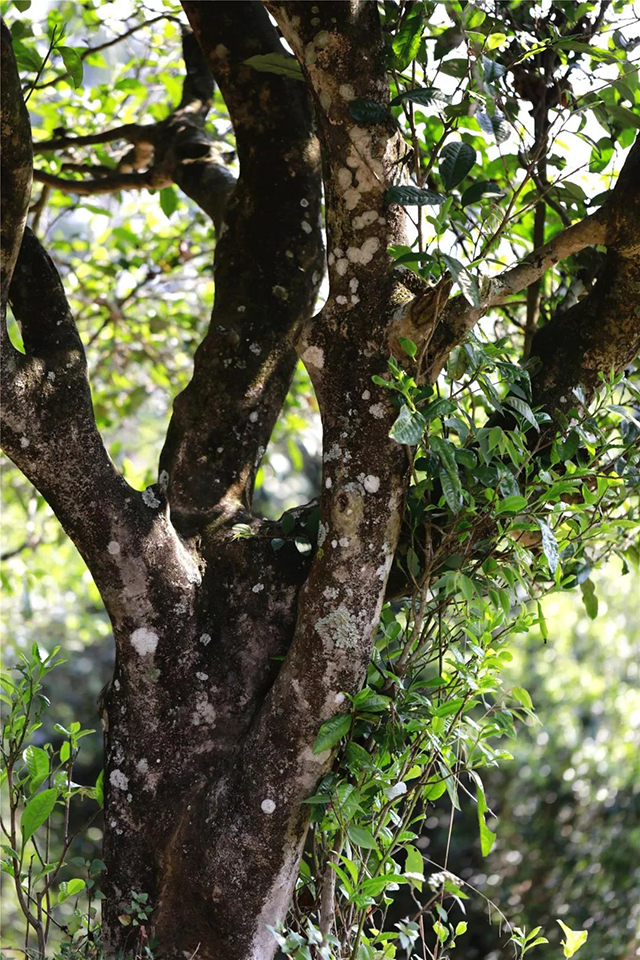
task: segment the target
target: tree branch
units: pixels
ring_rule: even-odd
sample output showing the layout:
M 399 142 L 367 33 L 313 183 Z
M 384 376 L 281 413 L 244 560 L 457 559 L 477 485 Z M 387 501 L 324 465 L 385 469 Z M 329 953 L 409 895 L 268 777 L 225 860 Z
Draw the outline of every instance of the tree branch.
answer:
M 145 140 L 152 144 L 154 140 L 154 135 L 158 124 L 138 124 L 132 123 L 92 134 L 76 136 L 72 135 L 67 135 L 44 141 L 34 141 L 33 146 L 34 153 L 44 153 L 53 151 L 64 150 L 75 147 L 107 143 L 117 140 L 126 140 L 131 143 L 137 143 Z
M 5 338 L 5 310 L 9 287 L 19 250 L 26 221 L 32 181 L 32 159 L 30 126 L 28 114 L 23 98 L 10 34 L 3 20 L 1 26 L 1 58 L 0 62 L 1 98 L 0 106 L 1 118 L 1 169 L 2 195 L 0 218 L 1 259 L 0 276 L 0 299 L 2 335 Z M 3 344 L 3 349 L 11 349 L 7 339 Z
M 406 305 L 392 325 L 389 345 L 394 351 L 399 336 L 412 338 L 420 347 L 426 340 L 428 347 L 427 382 L 435 382 L 453 347 L 460 343 L 481 317 L 493 307 L 503 304 L 513 295 L 532 284 L 554 265 L 590 245 L 601 244 L 620 251 L 627 246 L 633 247 L 636 228 L 634 217 L 638 200 L 640 179 L 640 139 L 638 137 L 627 158 L 611 196 L 597 212 L 559 233 L 542 247 L 534 251 L 518 264 L 499 275 L 486 281 L 480 306 L 474 307 L 462 295 L 452 298 L 441 313 L 435 331 L 425 315 L 424 306 L 431 309 L 429 296 L 417 297 Z
M 141 173 L 115 173 L 96 179 L 83 179 L 74 180 L 60 177 L 38 170 L 34 170 L 33 175 L 34 180 L 55 188 L 66 194 L 74 194 L 80 196 L 91 196 L 111 193 L 121 190 L 159 189 L 172 183 L 171 179 L 165 176 L 154 167 L 148 171 Z
M 184 8 L 227 104 L 235 131 L 241 174 L 225 214 L 225 229 L 217 244 L 215 264 L 216 297 L 209 331 L 196 353 L 193 380 L 176 401 L 160 465 L 168 476 L 172 518 L 181 525 L 197 524 L 218 512 L 229 512 L 250 504 L 255 473 L 285 398 L 296 361 L 293 345 L 301 325 L 311 312 L 322 273 L 320 223 L 320 188 L 318 148 L 312 133 L 310 111 L 304 85 L 281 76 L 256 72 L 243 62 L 257 53 L 285 52 L 260 2 L 221 2 L 210 4 L 184 2 Z

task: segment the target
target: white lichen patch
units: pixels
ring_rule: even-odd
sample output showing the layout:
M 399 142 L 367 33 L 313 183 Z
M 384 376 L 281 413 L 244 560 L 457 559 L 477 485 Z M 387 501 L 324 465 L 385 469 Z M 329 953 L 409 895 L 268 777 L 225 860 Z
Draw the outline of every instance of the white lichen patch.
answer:
M 369 411 L 372 416 L 377 419 L 382 419 L 385 415 L 385 406 L 381 403 L 377 403 L 369 407 Z
M 129 781 L 126 775 L 120 769 L 115 769 L 111 771 L 109 779 L 111 784 L 114 788 L 119 789 L 124 791 L 128 790 Z
M 137 628 L 131 635 L 130 641 L 137 653 L 141 656 L 153 655 L 156 650 L 158 642 L 158 635 L 152 630 L 145 627 Z
M 323 596 L 327 599 L 336 599 L 338 596 L 338 592 L 337 588 L 333 587 L 326 587 L 323 592 Z
M 331 477 L 327 477 L 325 481 L 325 488 L 329 490 L 332 486 L 332 481 Z
M 378 476 L 373 475 L 369 475 L 364 478 L 363 484 L 366 491 L 370 493 L 374 493 L 378 492 L 380 485 L 380 480 Z
M 364 212 L 358 216 L 354 217 L 352 224 L 355 230 L 363 229 L 375 223 L 378 218 L 378 213 L 374 210 L 370 210 Z
M 340 305 L 344 305 L 348 304 L 348 298 L 342 295 L 338 295 L 336 298 L 336 303 Z
M 369 390 L 365 390 L 362 394 L 361 396 L 363 400 L 366 400 L 370 399 L 371 395 Z
M 334 443 L 329 450 L 325 453 L 323 458 L 324 462 L 329 462 L 333 460 L 339 460 L 342 455 L 342 450 L 338 444 Z
M 49 371 L 47 374 L 47 379 L 52 382 L 54 382 L 55 381 L 56 375 L 54 371 Z
M 203 672 L 196 672 L 196 678 L 201 681 L 205 681 L 209 678 L 208 674 L 207 674 Z
M 264 589 L 264 584 L 261 582 L 257 582 L 252 588 L 252 592 L 256 594 L 261 593 Z
M 249 415 L 249 421 L 253 423 L 255 423 L 258 421 L 259 415 L 257 411 L 252 411 Z
M 315 625 L 315 630 L 323 641 L 341 649 L 356 649 L 360 636 L 357 621 L 343 602 L 337 609 L 333 610 L 324 617 L 318 620 Z
M 352 179 L 353 179 L 351 171 L 347 167 L 343 167 L 338 170 L 337 176 L 337 180 L 340 188 L 344 191 L 352 185 Z
M 341 692 L 340 692 L 336 694 L 334 698 L 334 702 L 338 705 L 342 704 L 345 700 L 345 694 Z
M 152 509 L 156 509 L 161 506 L 161 502 L 155 495 L 151 488 L 146 488 L 142 493 L 142 499 L 146 506 Z
M 205 725 L 215 725 L 216 713 L 214 708 L 207 698 L 205 694 L 201 693 L 196 700 L 196 707 L 191 718 L 192 724 L 196 726 Z
M 211 641 L 211 635 L 207 633 L 203 633 L 200 637 L 200 642 L 205 646 L 207 646 Z
M 140 774 L 145 775 L 148 771 L 149 767 L 148 760 L 145 758 L 141 758 L 136 764 L 136 769 Z
M 301 224 L 301 228 L 303 232 L 307 234 L 311 234 L 313 229 L 310 223 L 306 221 L 302 221 Z
M 261 804 L 261 808 L 264 813 L 269 815 L 274 813 L 276 806 L 275 802 L 269 798 L 265 798 Z
M 309 202 L 306 198 L 302 198 L 300 201 L 300 206 L 304 208 L 306 208 L 309 206 Z
M 120 544 L 116 541 L 110 541 L 107 547 L 108 553 L 115 556 L 119 554 L 121 549 Z
M 30 444 L 30 440 L 26 437 L 24 436 L 20 438 L 20 444 L 22 448 L 26 449 Z
M 302 355 L 302 359 L 305 365 L 311 365 L 321 370 L 324 366 L 324 352 L 320 347 L 314 346 L 309 346 Z
M 364 242 L 360 248 L 356 247 L 349 247 L 346 252 L 348 260 L 354 263 L 365 265 L 371 261 L 380 247 L 380 240 L 376 237 L 369 237 Z
M 322 547 L 327 535 L 328 530 L 326 525 L 320 520 L 318 527 L 317 543 L 318 547 Z
M 335 265 L 336 269 L 336 273 L 340 276 L 344 276 L 347 271 L 349 266 L 349 262 L 346 258 L 342 258 L 337 261 Z
M 255 354 L 256 355 L 260 354 L 261 350 L 260 344 L 256 343 L 252 343 L 249 348 L 251 352 Z
M 355 99 L 355 92 L 353 86 L 350 84 L 342 84 L 339 88 L 339 94 L 345 101 L 349 102 Z

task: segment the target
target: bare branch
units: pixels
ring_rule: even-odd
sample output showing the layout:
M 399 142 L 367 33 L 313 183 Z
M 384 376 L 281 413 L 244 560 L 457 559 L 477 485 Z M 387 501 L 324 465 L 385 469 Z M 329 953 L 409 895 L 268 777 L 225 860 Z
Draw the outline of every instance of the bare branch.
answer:
M 172 180 L 154 167 L 144 173 L 118 173 L 92 180 L 73 180 L 60 177 L 38 170 L 34 170 L 33 175 L 34 180 L 56 188 L 67 194 L 75 194 L 79 196 L 89 196 L 112 193 L 119 190 L 159 189 L 171 184 Z
M 70 135 L 61 136 L 47 141 L 34 141 L 33 146 L 34 153 L 44 153 L 53 151 L 64 150 L 75 147 L 106 143 L 112 142 L 116 140 L 125 140 L 132 143 L 137 143 L 145 140 L 153 144 L 154 134 L 157 128 L 157 124 L 138 124 L 132 123 L 96 133 L 78 136 Z

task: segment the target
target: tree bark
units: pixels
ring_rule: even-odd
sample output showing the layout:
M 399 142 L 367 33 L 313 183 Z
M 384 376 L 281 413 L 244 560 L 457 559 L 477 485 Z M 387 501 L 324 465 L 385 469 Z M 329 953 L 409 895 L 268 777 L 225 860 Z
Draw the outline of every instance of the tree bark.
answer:
M 534 385 L 536 401 L 562 408 L 573 384 L 595 388 L 599 372 L 622 366 L 639 346 L 640 326 L 632 296 L 638 277 L 638 144 L 634 147 L 611 202 L 597 215 L 573 226 L 487 285 L 481 308 L 473 308 L 443 284 L 435 311 L 432 292 L 413 295 L 392 266 L 387 247 L 405 240 L 405 212 L 385 200 L 404 148 L 395 124 L 358 125 L 348 107 L 358 97 L 388 104 L 388 81 L 377 5 L 369 2 L 188 2 L 182 3 L 210 69 L 227 103 L 237 138 L 241 175 L 227 204 L 210 215 L 222 218 L 215 260 L 216 295 L 210 327 L 196 354 L 192 382 L 176 399 L 156 483 L 141 493 L 129 487 L 110 461 L 95 424 L 84 351 L 54 265 L 32 232 L 24 229 L 31 173 L 28 120 L 3 26 L 3 174 L 13 189 L 3 204 L 3 281 L 25 342 L 24 356 L 3 339 L 4 443 L 7 453 L 46 497 L 94 575 L 112 622 L 117 653 L 115 672 L 104 700 L 105 756 L 105 946 L 108 957 L 157 939 L 159 957 L 219 960 L 271 960 L 277 948 L 268 928 L 286 918 L 307 831 L 306 799 L 332 764 L 332 752 L 312 753 L 320 724 L 344 710 L 363 682 L 400 533 L 407 479 L 406 450 L 387 435 L 397 413 L 372 377 L 386 375 L 389 349 L 401 333 L 428 347 L 427 380 L 435 380 L 450 351 L 491 307 L 532 283 L 559 259 L 597 241 L 610 246 L 604 271 L 590 296 L 537 334 L 532 347 L 543 363 Z M 298 351 L 314 383 L 323 420 L 324 459 L 319 523 L 314 529 L 313 510 L 293 511 L 293 534 L 250 513 L 255 474 L 289 388 Z M 254 70 L 244 61 L 259 53 L 285 53 L 267 8 L 302 66 L 304 82 Z M 195 102 L 206 104 L 209 79 L 201 70 L 185 84 L 185 99 L 171 122 L 192 125 Z M 197 162 L 175 179 L 206 211 L 215 188 Z M 323 270 L 320 151 L 327 226 L 329 297 L 319 315 L 311 317 Z M 153 910 L 149 924 L 138 928 L 122 922 L 134 891 L 147 893 Z M 311 556 L 298 551 L 294 540 L 302 532 L 314 544 Z M 198 124 L 189 127 L 192 145 L 199 143 Z M 250 534 L 238 539 L 233 528 L 240 522 Z M 286 543 L 277 553 L 270 545 L 276 535 Z

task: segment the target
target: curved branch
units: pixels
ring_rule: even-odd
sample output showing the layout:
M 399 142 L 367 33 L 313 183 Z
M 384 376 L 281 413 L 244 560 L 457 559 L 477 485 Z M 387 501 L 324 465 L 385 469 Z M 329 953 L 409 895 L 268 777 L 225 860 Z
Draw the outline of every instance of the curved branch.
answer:
M 97 179 L 81 180 L 73 180 L 56 176 L 40 170 L 33 170 L 33 180 L 55 188 L 66 194 L 75 194 L 79 196 L 89 196 L 112 193 L 121 190 L 159 189 L 172 183 L 171 179 L 155 168 L 142 173 L 114 173 Z
M 591 245 L 602 244 L 616 250 L 633 249 L 636 243 L 638 218 L 637 207 L 640 194 L 640 136 L 629 153 L 612 194 L 606 203 L 594 214 L 560 232 L 546 244 L 526 257 L 518 264 L 486 282 L 480 306 L 474 306 L 461 296 L 455 297 L 448 302 L 440 314 L 435 331 L 424 314 L 423 305 L 431 309 L 430 296 L 420 296 L 409 302 L 391 327 L 390 343 L 393 350 L 399 336 L 412 338 L 419 346 L 428 345 L 427 381 L 434 382 L 443 368 L 451 351 L 492 307 L 502 305 L 512 296 L 533 283 L 558 262 Z
M 138 124 L 132 123 L 92 134 L 76 136 L 70 135 L 61 136 L 47 141 L 34 141 L 33 146 L 34 153 L 43 153 L 60 150 L 68 149 L 73 147 L 107 143 L 117 140 L 126 140 L 131 143 L 136 143 L 146 140 L 153 144 L 157 124 Z

